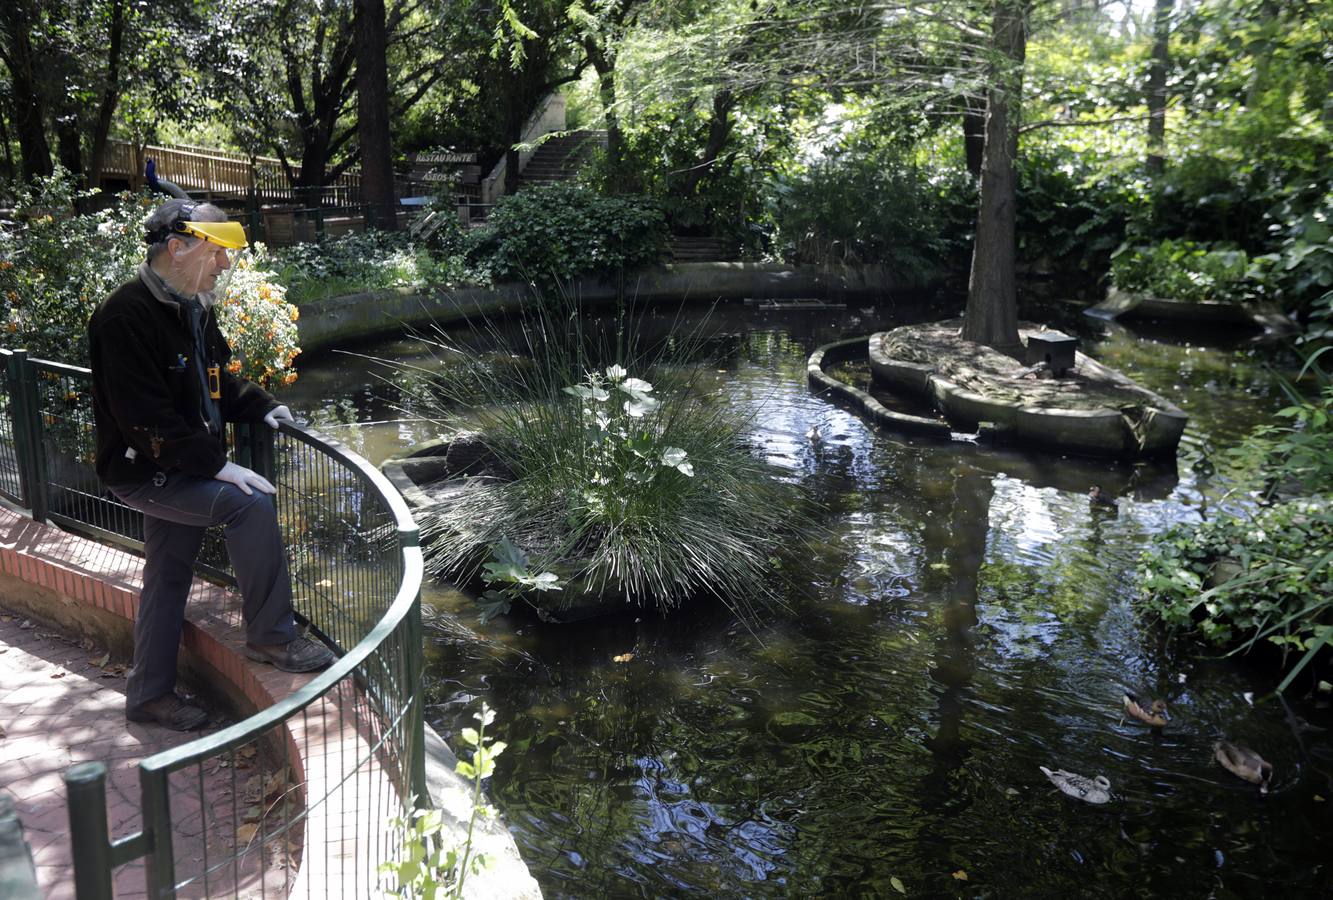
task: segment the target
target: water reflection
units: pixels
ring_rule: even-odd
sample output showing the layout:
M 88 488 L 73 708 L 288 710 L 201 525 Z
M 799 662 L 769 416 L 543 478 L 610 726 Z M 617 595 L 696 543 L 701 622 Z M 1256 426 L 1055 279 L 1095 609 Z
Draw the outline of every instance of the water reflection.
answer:
M 1149 535 L 1197 512 L 1223 488 L 1197 464 L 1271 413 L 1279 402 L 1258 355 L 1249 347 L 1182 346 L 1096 323 L 1071 322 L 1089 351 L 1177 401 L 1192 415 L 1179 467 L 1132 466 L 955 444 L 924 443 L 877 431 L 805 389 L 804 360 L 811 347 L 840 336 L 841 324 L 826 314 L 719 309 L 704 389 L 754 412 L 756 443 L 821 505 L 823 531 L 784 562 L 793 576 L 786 609 L 740 624 L 721 607 L 701 605 L 668 622 L 648 613 L 560 629 L 518 617 L 479 628 L 465 595 L 440 590 L 429 598 L 455 630 L 436 630 L 431 649 L 432 721 L 446 733 L 463 724 L 479 696 L 500 710 L 499 737 L 509 743 L 491 790 L 547 896 L 894 896 L 893 877 L 918 896 L 1253 896 L 1277 889 L 1296 896 L 1327 895 L 1332 885 L 1325 844 L 1331 824 L 1333 754 L 1328 737 L 1330 710 L 1312 699 L 1248 704 L 1272 683 L 1263 672 L 1167 644 L 1131 605 L 1136 560 Z M 1222 735 L 1257 748 L 1277 766 L 1272 795 L 1267 800 L 1211 762 L 1211 743 Z M 1037 765 L 1108 776 L 1118 799 L 1103 810 L 1052 793 Z M 332 363 L 324 373 L 303 371 L 307 410 L 347 384 L 361 416 L 384 415 L 359 395 L 365 383 Z M 1120 719 L 1121 690 L 1167 699 L 1174 721 L 1160 733 Z M 1096 482 L 1120 499 L 1116 510 L 1089 506 L 1086 490 Z M 875 310 L 876 325 L 931 314 L 929 308 Z

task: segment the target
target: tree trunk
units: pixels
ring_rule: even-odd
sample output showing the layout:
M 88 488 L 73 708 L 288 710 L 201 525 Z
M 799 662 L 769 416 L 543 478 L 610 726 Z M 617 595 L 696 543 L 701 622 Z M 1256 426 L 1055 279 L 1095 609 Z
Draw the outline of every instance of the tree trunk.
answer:
M 67 108 L 58 116 L 55 128 L 60 162 L 63 167 L 75 176 L 84 176 L 84 170 L 80 131 L 74 111 Z
M 1015 229 L 1017 124 L 1021 107 L 1022 69 L 1026 48 L 1026 16 L 1029 0 L 998 0 L 995 7 L 992 41 L 999 64 L 993 72 L 988 92 L 985 140 L 980 186 L 980 201 L 962 338 L 1012 353 L 1021 348 L 1017 327 L 1015 271 L 1016 241 Z
M 35 60 L 29 32 L 35 20 L 29 3 L 9 0 L 0 6 L 0 27 L 4 32 L 7 67 L 10 73 L 14 131 L 19 144 L 23 175 L 25 179 L 49 175 L 53 172 L 51 153 L 45 130 L 45 112 L 42 101 L 43 94 L 37 82 Z
M 964 108 L 962 115 L 962 124 L 967 168 L 974 180 L 980 177 L 982 168 L 985 137 L 985 104 L 970 97 L 963 97 Z
M 1152 49 L 1147 98 L 1149 111 L 1147 169 L 1155 178 L 1164 171 L 1165 125 L 1167 101 L 1167 89 L 1166 84 L 1169 56 L 1170 18 L 1174 0 L 1156 0 Z
M 367 227 L 395 230 L 397 226 L 393 165 L 390 135 L 388 82 L 387 77 L 385 10 L 383 0 L 356 0 L 356 15 L 355 28 L 357 63 L 356 80 L 358 96 L 358 133 L 360 146 L 362 202 L 367 206 Z
M 88 166 L 88 183 L 90 187 L 99 187 L 105 159 L 105 154 L 109 133 L 119 96 L 119 78 L 124 26 L 124 0 L 114 0 L 110 27 L 107 71 L 91 144 Z
M 692 196 L 700 183 L 713 167 L 730 134 L 734 123 L 729 114 L 738 102 L 730 88 L 722 88 L 713 98 L 713 115 L 710 121 L 709 134 L 700 162 L 686 172 L 681 191 L 683 196 Z

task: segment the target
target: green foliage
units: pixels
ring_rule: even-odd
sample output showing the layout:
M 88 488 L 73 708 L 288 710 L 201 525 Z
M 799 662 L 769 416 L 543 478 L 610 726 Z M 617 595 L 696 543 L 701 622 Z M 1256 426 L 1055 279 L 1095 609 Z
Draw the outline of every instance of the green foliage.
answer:
M 1292 424 L 1262 426 L 1226 456 L 1228 471 L 1240 491 L 1257 495 L 1266 505 L 1247 512 L 1228 512 L 1209 522 L 1176 525 L 1156 538 L 1145 558 L 1140 578 L 1148 606 L 1173 628 L 1196 629 L 1204 639 L 1216 645 L 1247 650 L 1260 640 L 1281 646 L 1284 657 L 1292 650 L 1304 653 L 1278 689 L 1284 689 L 1333 635 L 1333 474 L 1333 385 L 1312 357 L 1308 365 L 1323 387 L 1317 398 L 1303 398 L 1288 386 L 1294 403 L 1278 414 Z
M 110 291 L 132 277 L 143 256 L 141 221 L 155 203 L 145 195 L 118 194 L 110 206 L 96 213 L 78 214 L 74 204 L 93 199 L 97 192 L 79 191 L 71 174 L 58 168 L 54 175 L 20 188 L 16 196 L 13 226 L 0 231 L 0 292 L 7 308 L 3 326 L 6 347 L 25 347 L 34 355 L 76 364 L 87 363 L 87 322 L 98 302 Z
M 407 407 L 445 431 L 479 427 L 485 443 L 511 478 L 469 478 L 466 487 L 438 505 L 419 509 L 429 571 L 466 581 L 485 571 L 517 589 L 507 597 L 483 598 L 488 614 L 501 611 L 501 600 L 518 596 L 541 612 L 565 609 L 581 597 L 608 597 L 667 613 L 695 594 L 711 594 L 741 611 L 773 597 L 773 558 L 797 519 L 792 497 L 748 443 L 749 423 L 727 407 L 691 390 L 695 371 L 683 364 L 695 347 L 681 335 L 650 349 L 640 344 L 623 321 L 613 340 L 584 334 L 582 313 L 573 305 L 542 311 L 524 322 L 519 345 L 491 336 L 509 354 L 527 359 L 527 365 L 493 365 L 490 360 L 455 347 L 468 362 L 415 378 Z M 657 387 L 629 373 L 656 374 Z M 538 594 L 543 582 L 562 591 Z
M 478 599 L 481 610 L 480 621 L 484 624 L 496 615 L 503 615 L 509 612 L 514 601 L 521 598 L 524 588 L 540 591 L 557 591 L 562 589 L 559 577 L 552 572 L 530 573 L 528 555 L 513 544 L 506 535 L 492 549 L 492 560 L 484 565 L 483 579 L 491 587 Z
M 1188 302 L 1217 302 L 1243 304 L 1258 299 L 1263 293 L 1263 274 L 1268 260 L 1250 260 L 1244 251 L 1236 249 L 1213 249 L 1188 241 L 1165 240 L 1151 247 L 1123 247 L 1112 255 L 1111 278 L 1116 287 L 1125 292 Z
M 1286 200 L 1277 217 L 1281 223 L 1282 239 L 1277 249 L 1267 257 L 1273 264 L 1273 279 L 1289 307 L 1309 314 L 1309 327 L 1304 342 L 1333 342 L 1333 191 L 1329 191 L 1314 208 L 1303 212 L 1294 200 Z
M 387 892 L 388 896 L 421 900 L 462 900 L 467 877 L 485 870 L 492 863 L 486 855 L 474 853 L 474 829 L 479 818 L 492 816 L 495 812 L 482 800 L 482 781 L 493 774 L 496 759 L 507 746 L 486 735 L 486 728 L 494 722 L 495 714 L 483 701 L 480 712 L 474 714 L 479 728 L 461 728 L 460 736 L 471 749 L 471 759 L 457 761 L 456 772 L 473 785 L 472 810 L 465 839 L 461 844 L 445 844 L 443 813 L 437 809 L 415 809 L 405 818 L 392 819 L 390 825 L 400 836 L 399 859 L 380 864 L 379 874 L 392 877 L 396 886 Z
M 613 274 L 621 270 L 641 267 L 657 261 L 665 246 L 667 231 L 662 213 L 641 198 L 600 196 L 585 186 L 570 182 L 530 186 L 517 193 L 503 197 L 492 213 L 486 226 L 475 233 L 469 257 L 479 270 L 488 272 L 497 280 L 517 279 L 552 286 L 588 274 Z
M 1113 253 L 1123 241 L 1128 224 L 1149 201 L 1140 184 L 1065 145 L 1040 145 L 1026 149 L 1016 162 L 1019 198 L 1016 227 L 1019 259 L 1072 280 L 1106 272 Z
M 290 294 L 296 302 L 373 290 L 400 287 L 420 288 L 430 285 L 448 286 L 464 280 L 466 270 L 456 230 L 446 227 L 443 233 L 423 242 L 414 242 L 407 233 L 376 230 L 349 233 L 323 242 L 300 243 L 273 251 L 273 262 L 278 271 L 278 278 L 286 283 Z
M 1195 630 L 1210 644 L 1247 650 L 1260 640 L 1278 645 L 1286 653 L 1292 650 L 1313 656 L 1333 632 L 1333 502 L 1327 496 L 1283 502 L 1248 515 L 1227 515 L 1196 525 L 1177 525 L 1160 535 L 1145 557 L 1139 580 L 1148 596 L 1147 605 L 1170 627 Z
M 786 261 L 801 264 L 884 264 L 906 277 L 924 278 L 940 274 L 946 267 L 963 265 L 968 247 L 967 235 L 975 218 L 975 193 L 965 172 L 932 172 L 885 157 L 875 157 L 860 153 L 840 153 L 820 161 L 794 178 L 776 174 L 769 187 L 768 214 L 774 223 L 773 250 Z

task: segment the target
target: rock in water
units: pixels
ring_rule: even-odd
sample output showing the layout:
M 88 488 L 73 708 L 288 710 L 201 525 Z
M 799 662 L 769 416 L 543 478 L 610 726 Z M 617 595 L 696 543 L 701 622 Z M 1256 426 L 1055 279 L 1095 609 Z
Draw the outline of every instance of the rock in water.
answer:
M 1051 782 L 1065 794 L 1088 803 L 1099 804 L 1107 803 L 1111 799 L 1110 782 L 1105 776 L 1099 775 L 1092 779 L 1060 769 L 1053 771 L 1044 766 L 1039 766 L 1041 770 Z

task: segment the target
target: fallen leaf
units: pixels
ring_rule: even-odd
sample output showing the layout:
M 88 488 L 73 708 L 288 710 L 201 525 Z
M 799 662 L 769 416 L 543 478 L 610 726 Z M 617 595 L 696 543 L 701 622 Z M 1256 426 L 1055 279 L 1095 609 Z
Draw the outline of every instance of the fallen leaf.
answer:
M 237 756 L 238 756 L 244 759 L 251 759 L 256 755 L 257 749 L 252 743 L 241 748 L 237 752 Z
M 952 877 L 957 880 L 964 881 L 968 881 L 968 876 L 965 870 L 960 869 L 952 873 Z
M 257 833 L 259 826 L 256 824 L 243 824 L 237 828 L 236 835 L 238 842 L 247 844 L 251 842 Z
M 90 660 L 91 664 L 100 668 L 105 667 L 109 661 L 109 652 L 97 658 Z
M 26 619 L 20 623 L 19 628 L 23 630 L 29 630 L 35 627 L 31 620 Z
M 1006 795 L 1011 796 L 1017 796 L 1020 792 L 1016 789 L 1010 787 L 1005 790 Z
M 620 663 L 626 663 L 632 660 L 634 657 L 634 653 L 627 653 L 619 655 L 613 656 L 613 662 Z
M 15 617 L 6 615 L 0 615 L 0 622 L 8 623 L 14 621 Z
M 1329 693 L 1333 692 L 1333 684 L 1327 681 L 1320 680 L 1317 685 L 1317 690 L 1322 693 Z
M 50 676 L 53 679 L 59 679 L 63 677 L 69 673 L 63 670 L 58 670 Z
M 895 876 L 891 876 L 890 883 L 893 888 L 901 894 L 905 894 L 907 893 L 903 884 L 900 879 Z
M 247 808 L 243 814 L 242 818 L 244 822 L 251 823 L 258 822 L 262 815 L 262 810 L 260 806 L 256 804 Z
M 1326 798 L 1320 795 L 1316 794 L 1313 798 L 1315 802 L 1326 802 Z M 0 735 L 4 734 L 0 730 Z

